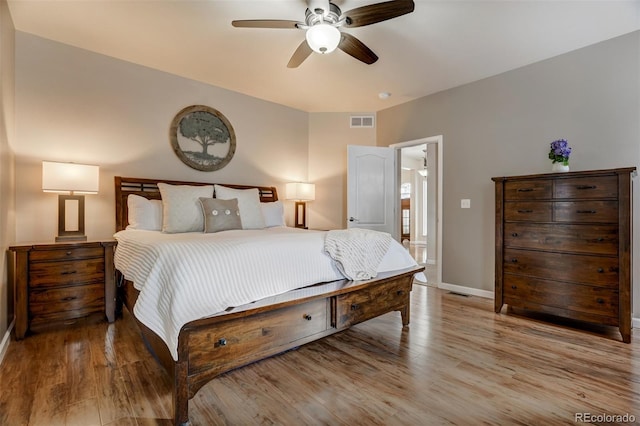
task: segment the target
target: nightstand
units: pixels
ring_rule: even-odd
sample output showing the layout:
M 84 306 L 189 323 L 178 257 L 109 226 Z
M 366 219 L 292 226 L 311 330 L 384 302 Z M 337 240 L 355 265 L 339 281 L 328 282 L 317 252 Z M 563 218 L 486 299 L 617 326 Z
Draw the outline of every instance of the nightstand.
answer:
M 73 323 L 82 318 L 103 314 L 109 322 L 115 321 L 115 296 L 114 251 L 117 241 L 59 243 L 24 245 L 8 247 L 11 255 L 10 281 L 13 285 L 15 318 L 15 337 L 19 340 L 25 337 L 27 331 L 37 331 Z

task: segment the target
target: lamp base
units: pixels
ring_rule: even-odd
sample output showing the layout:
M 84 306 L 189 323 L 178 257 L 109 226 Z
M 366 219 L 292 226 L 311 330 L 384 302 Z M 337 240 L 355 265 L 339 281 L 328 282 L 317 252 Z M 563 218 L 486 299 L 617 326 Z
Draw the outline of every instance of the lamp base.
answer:
M 58 235 L 55 239 L 56 242 L 75 241 L 88 241 L 85 232 L 85 214 L 84 195 L 61 195 L 58 196 Z
M 295 201 L 295 227 L 300 228 L 307 229 L 306 222 L 306 202 Z

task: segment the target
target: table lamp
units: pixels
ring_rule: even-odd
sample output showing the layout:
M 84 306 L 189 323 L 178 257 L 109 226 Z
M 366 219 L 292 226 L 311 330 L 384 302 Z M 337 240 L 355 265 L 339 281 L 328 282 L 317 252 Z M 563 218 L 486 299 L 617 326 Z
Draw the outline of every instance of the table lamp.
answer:
M 89 165 L 42 161 L 42 192 L 53 192 L 58 193 L 58 234 L 54 241 L 86 241 L 85 228 L 84 194 L 97 194 L 99 185 L 99 166 Z
M 307 183 L 293 182 L 295 183 L 287 183 L 286 188 L 286 199 L 295 201 L 295 227 L 307 229 L 306 222 L 306 201 L 313 201 L 315 198 L 315 184 Z

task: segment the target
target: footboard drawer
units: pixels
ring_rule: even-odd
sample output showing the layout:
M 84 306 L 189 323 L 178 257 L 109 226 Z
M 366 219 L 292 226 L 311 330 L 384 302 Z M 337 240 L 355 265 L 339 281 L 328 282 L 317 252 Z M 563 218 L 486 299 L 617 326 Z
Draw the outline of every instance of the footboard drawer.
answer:
M 410 303 L 411 280 L 407 284 L 400 284 L 396 283 L 386 284 L 382 284 L 338 296 L 335 299 L 335 327 L 338 329 L 346 328 L 350 326 L 384 314 L 395 310 L 399 310 Z
M 330 326 L 328 300 L 321 299 L 251 316 L 222 322 L 217 327 L 191 331 L 189 337 L 189 375 L 205 370 L 211 373 L 226 371 L 293 347 L 292 343 L 327 330 Z

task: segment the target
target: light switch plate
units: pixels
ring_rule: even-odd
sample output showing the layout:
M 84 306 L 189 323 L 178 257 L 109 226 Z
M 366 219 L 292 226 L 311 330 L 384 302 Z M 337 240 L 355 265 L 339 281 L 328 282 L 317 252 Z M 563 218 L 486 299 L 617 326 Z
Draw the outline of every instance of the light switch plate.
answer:
M 460 202 L 461 208 L 470 208 L 470 199 L 461 199 L 461 204 Z

